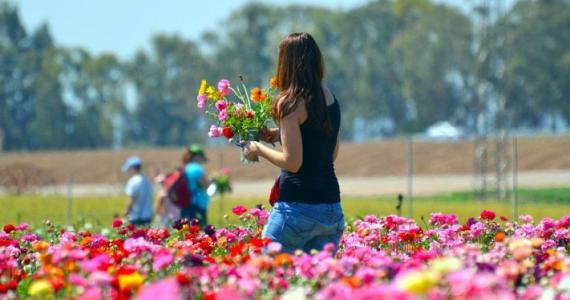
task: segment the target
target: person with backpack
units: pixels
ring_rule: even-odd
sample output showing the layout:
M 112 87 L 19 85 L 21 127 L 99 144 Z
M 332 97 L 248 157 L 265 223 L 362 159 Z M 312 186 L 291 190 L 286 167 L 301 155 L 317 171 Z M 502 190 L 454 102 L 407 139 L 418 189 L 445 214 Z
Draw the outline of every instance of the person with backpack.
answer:
M 207 212 L 210 199 L 206 191 L 208 187 L 209 183 L 203 164 L 208 160 L 203 149 L 199 144 L 191 144 L 186 150 L 183 156 L 183 163 L 185 163 L 184 173 L 186 177 L 191 200 L 189 207 L 182 208 L 181 213 L 181 218 L 197 219 L 202 228 L 207 224 Z
M 121 168 L 122 172 L 130 174 L 130 178 L 127 183 L 125 188 L 125 192 L 128 197 L 128 205 L 125 213 L 129 223 L 138 226 L 149 226 L 153 217 L 153 188 L 151 183 L 147 177 L 142 174 L 142 162 L 140 158 L 136 156 L 132 156 L 125 161 Z
M 178 203 L 175 203 L 169 194 L 169 192 L 171 189 L 166 180 L 168 177 L 161 173 L 154 178 L 156 184 L 160 186 L 157 196 L 157 205 L 156 212 L 160 219 L 159 223 L 161 227 L 167 227 L 171 226 L 175 222 L 180 219 L 181 208 Z

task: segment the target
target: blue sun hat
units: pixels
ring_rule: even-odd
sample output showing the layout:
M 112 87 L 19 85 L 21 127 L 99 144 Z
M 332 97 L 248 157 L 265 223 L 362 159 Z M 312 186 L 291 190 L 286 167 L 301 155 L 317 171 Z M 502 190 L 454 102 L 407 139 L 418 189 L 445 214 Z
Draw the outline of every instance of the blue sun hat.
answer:
M 137 156 L 131 156 L 125 161 L 121 168 L 122 172 L 127 172 L 130 168 L 143 165 L 142 164 L 142 160 Z

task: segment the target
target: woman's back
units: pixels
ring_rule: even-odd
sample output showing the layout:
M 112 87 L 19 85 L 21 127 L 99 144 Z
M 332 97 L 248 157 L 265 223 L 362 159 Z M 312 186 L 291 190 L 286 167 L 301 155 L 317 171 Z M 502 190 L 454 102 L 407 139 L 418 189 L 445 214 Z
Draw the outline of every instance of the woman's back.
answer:
M 340 194 L 338 182 L 334 168 L 334 153 L 337 146 L 337 138 L 340 127 L 340 122 L 341 118 L 339 105 L 337 99 L 333 97 L 332 104 L 327 106 L 327 110 L 331 124 L 331 131 L 327 135 L 315 124 L 308 119 L 300 125 L 302 140 L 303 163 L 297 172 L 290 172 L 283 169 L 281 173 L 280 190 L 279 201 L 285 201 L 309 203 L 336 203 L 340 201 Z

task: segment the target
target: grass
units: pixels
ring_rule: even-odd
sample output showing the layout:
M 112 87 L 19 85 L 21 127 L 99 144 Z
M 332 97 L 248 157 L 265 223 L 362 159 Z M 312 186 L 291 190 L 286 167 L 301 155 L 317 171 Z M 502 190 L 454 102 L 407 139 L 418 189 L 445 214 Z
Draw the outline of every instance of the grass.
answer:
M 32 195 L 6 196 L 0 197 L 0 224 L 26 222 L 30 224 L 37 225 L 48 219 L 57 224 L 67 224 L 67 199 L 63 196 L 44 196 Z M 478 216 L 482 209 L 490 209 L 501 215 L 512 218 L 512 206 L 510 200 L 491 200 L 481 201 L 473 200 L 470 192 L 460 192 L 428 197 L 418 197 L 414 199 L 413 208 L 413 216 L 421 223 L 419 219 L 423 216 L 427 219 L 432 212 L 454 213 L 463 221 L 470 217 Z M 519 203 L 518 210 L 519 214 L 529 214 L 538 219 L 545 217 L 558 218 L 570 212 L 570 188 L 557 188 L 553 189 L 523 189 L 519 191 Z M 90 223 L 96 227 L 108 226 L 114 217 L 124 211 L 127 201 L 121 197 L 82 197 L 74 199 L 71 208 L 72 224 Z M 348 220 L 371 214 L 384 215 L 397 213 L 396 208 L 396 199 L 384 198 L 345 198 L 342 202 L 343 209 Z M 211 204 L 208 216 L 210 222 L 217 226 L 235 221 L 230 212 L 235 205 L 242 204 L 248 207 L 253 207 L 258 204 L 267 204 L 266 200 L 260 199 L 243 199 L 227 197 L 220 208 L 220 198 L 214 198 Z M 408 215 L 408 203 L 404 200 L 402 211 L 402 215 Z M 219 217 L 225 214 L 230 215 L 229 222 Z

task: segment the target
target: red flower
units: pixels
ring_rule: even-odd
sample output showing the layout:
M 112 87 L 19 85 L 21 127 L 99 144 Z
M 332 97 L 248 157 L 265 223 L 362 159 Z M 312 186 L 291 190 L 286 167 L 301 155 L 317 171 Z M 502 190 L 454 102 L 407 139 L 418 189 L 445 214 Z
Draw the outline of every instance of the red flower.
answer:
M 123 225 L 123 221 L 121 219 L 117 218 L 112 221 L 112 226 L 113 228 L 117 228 Z
M 493 211 L 487 210 L 483 210 L 480 215 L 481 218 L 485 220 L 494 220 L 496 215 L 495 214 Z
M 186 285 L 190 283 L 190 279 L 184 274 L 180 272 L 176 273 L 176 278 L 177 282 L 181 285 Z
M 227 138 L 228 139 L 232 138 L 234 135 L 233 131 L 232 131 L 231 127 L 227 126 L 223 128 L 222 132 L 223 136 Z
M 10 224 L 8 224 L 4 226 L 3 229 L 4 232 L 9 233 L 15 230 L 16 229 L 14 225 Z
M 8 289 L 12 290 L 16 290 L 18 285 L 18 282 L 15 280 L 10 280 L 7 285 Z
M 240 215 L 245 214 L 243 213 L 247 212 L 247 208 L 246 208 L 242 205 L 238 205 L 233 208 L 232 209 L 232 213 L 239 216 Z
M 500 216 L 500 219 L 505 222 L 509 220 L 506 216 Z

